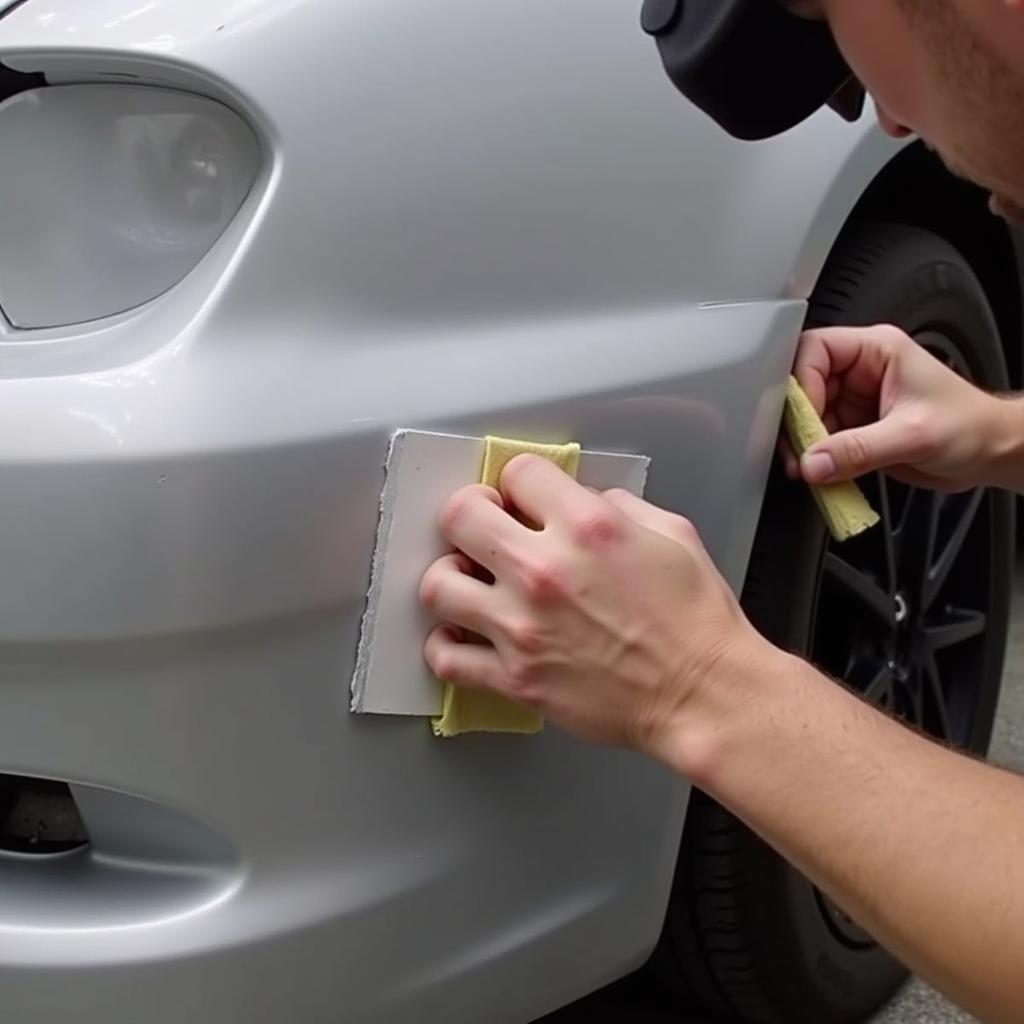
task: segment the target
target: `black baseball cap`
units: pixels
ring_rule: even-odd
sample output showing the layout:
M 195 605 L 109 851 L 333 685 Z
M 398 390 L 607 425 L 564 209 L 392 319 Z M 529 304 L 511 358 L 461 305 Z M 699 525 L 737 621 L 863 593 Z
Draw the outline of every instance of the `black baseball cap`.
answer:
M 866 93 L 841 55 L 826 22 L 796 17 L 778 0 L 644 0 L 641 25 L 656 40 L 665 69 L 678 89 L 730 134 L 742 140 L 759 140 L 774 136 L 796 126 L 827 104 L 849 121 L 857 120 L 863 111 Z

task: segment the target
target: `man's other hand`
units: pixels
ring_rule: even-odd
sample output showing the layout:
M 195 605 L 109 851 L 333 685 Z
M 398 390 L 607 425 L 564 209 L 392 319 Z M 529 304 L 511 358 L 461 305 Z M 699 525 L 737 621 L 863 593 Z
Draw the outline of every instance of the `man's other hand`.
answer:
M 1011 484 L 1016 475 L 1004 480 L 1024 430 L 1020 404 L 991 396 L 972 385 L 895 326 L 866 328 L 837 327 L 805 332 L 800 342 L 794 373 L 833 435 L 809 450 L 798 465 L 792 453 L 784 449 L 788 473 L 814 484 L 850 479 L 874 470 L 883 470 L 906 483 L 952 493 L 984 484 Z

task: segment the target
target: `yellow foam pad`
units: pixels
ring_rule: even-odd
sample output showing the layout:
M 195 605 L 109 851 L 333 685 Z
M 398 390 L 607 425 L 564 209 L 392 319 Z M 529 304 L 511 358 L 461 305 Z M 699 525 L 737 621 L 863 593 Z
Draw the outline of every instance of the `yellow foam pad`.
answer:
M 445 738 L 476 732 L 533 734 L 542 731 L 544 721 L 533 711 L 490 691 L 461 688 L 446 682 L 441 716 L 432 720 L 434 735 Z M 546 458 L 575 479 L 578 473 L 581 451 L 580 445 L 575 443 L 561 445 L 539 444 L 488 436 L 485 443 L 480 482 L 496 488 L 505 465 L 519 454 L 530 453 Z
M 840 542 L 858 535 L 880 522 L 878 514 L 873 510 L 858 486 L 851 481 L 811 487 L 812 492 L 833 537 Z M 788 381 L 784 419 L 788 437 L 796 454 L 799 458 L 812 446 L 830 435 L 806 394 L 795 378 L 791 376 Z

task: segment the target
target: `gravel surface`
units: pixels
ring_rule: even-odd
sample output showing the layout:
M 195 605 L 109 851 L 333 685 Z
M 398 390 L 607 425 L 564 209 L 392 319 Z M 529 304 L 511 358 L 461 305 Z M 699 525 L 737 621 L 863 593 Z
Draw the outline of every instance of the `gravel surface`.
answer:
M 1003 688 L 992 747 L 992 761 L 1011 769 L 1024 772 L 1024 562 L 1018 570 L 1014 610 Z M 637 989 L 630 978 L 608 990 L 534 1024 L 598 1024 L 607 1020 L 628 1021 L 632 1024 L 707 1024 L 697 1018 L 682 1021 L 678 1016 L 648 1002 L 646 993 Z M 910 983 L 885 1010 L 873 1018 L 868 1024 L 978 1024 L 975 1018 L 959 1010 L 924 984 L 915 980 Z

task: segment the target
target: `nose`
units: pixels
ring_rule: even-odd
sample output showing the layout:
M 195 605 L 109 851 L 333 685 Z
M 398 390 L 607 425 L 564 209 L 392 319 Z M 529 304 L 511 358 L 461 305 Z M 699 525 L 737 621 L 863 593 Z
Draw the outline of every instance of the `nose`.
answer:
M 880 126 L 885 133 L 896 139 L 900 139 L 905 138 L 913 134 L 913 130 L 895 119 L 881 105 L 876 103 L 876 107 L 877 115 Z

